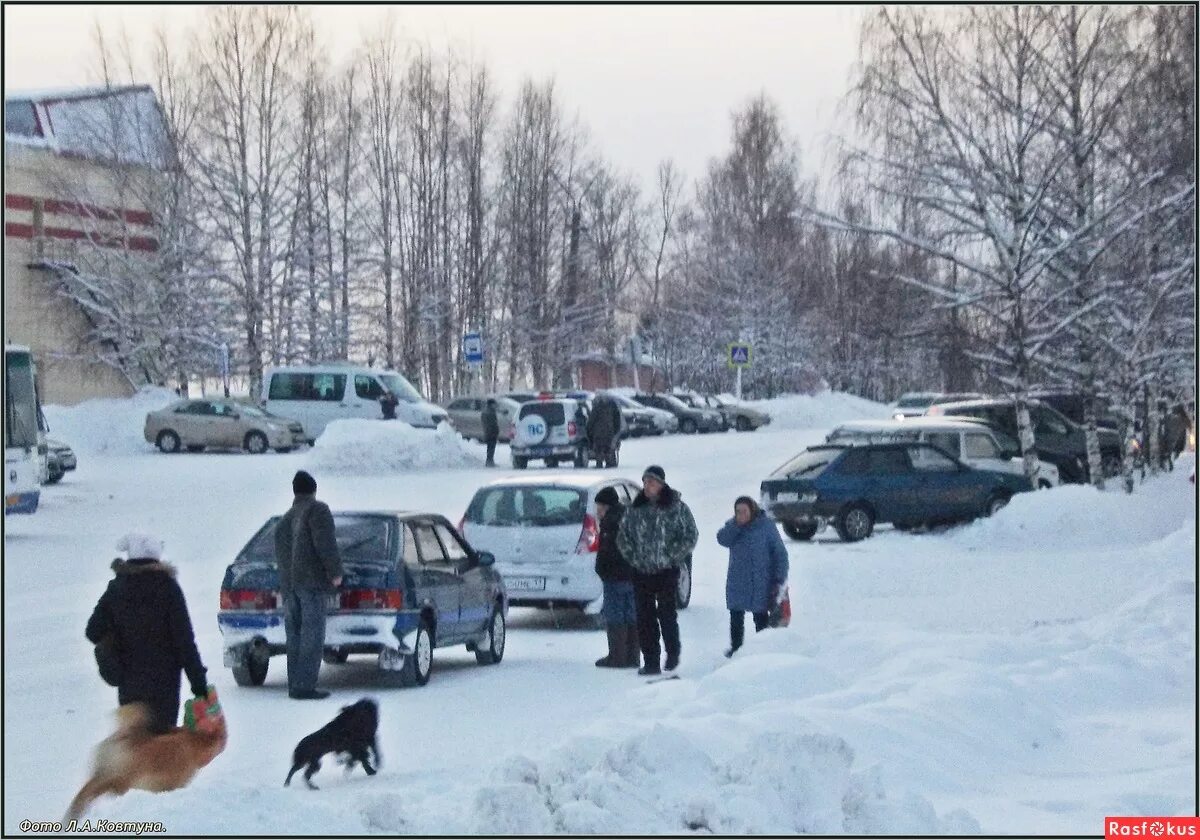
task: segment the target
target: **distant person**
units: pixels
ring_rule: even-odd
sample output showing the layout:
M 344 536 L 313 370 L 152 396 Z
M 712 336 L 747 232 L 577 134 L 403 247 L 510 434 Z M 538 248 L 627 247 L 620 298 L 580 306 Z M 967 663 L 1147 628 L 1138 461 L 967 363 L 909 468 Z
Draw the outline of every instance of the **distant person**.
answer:
M 481 414 L 484 442 L 487 448 L 485 467 L 495 467 L 494 457 L 499 435 L 499 422 L 495 398 L 488 398 Z
M 606 467 L 615 461 L 613 454 L 618 447 L 623 424 L 623 418 L 617 402 L 606 395 L 601 394 L 597 396 L 593 403 L 592 410 L 587 421 L 586 432 L 590 448 L 594 456 L 599 456 Z
M 743 645 L 745 613 L 752 613 L 756 632 L 762 631 L 768 627 L 770 609 L 779 597 L 788 575 L 788 553 L 775 525 L 750 497 L 742 496 L 735 501 L 733 517 L 717 533 L 717 542 L 730 550 L 726 586 L 726 601 L 730 616 L 730 646 L 724 653 L 729 658 Z
M 398 399 L 392 391 L 385 389 L 379 400 L 384 420 L 396 420 L 396 409 L 398 405 Z
M 639 675 L 654 675 L 675 670 L 680 661 L 681 645 L 677 616 L 677 589 L 680 570 L 696 545 L 698 534 L 693 515 L 676 490 L 666 484 L 665 472 L 661 466 L 655 465 L 647 468 L 642 477 L 643 488 L 621 520 L 617 542 L 621 555 L 635 569 L 634 584 L 639 641 L 644 661 Z M 660 663 L 660 633 L 662 646 L 666 651 L 666 662 Z
M 283 601 L 289 695 L 292 699 L 325 699 L 330 693 L 316 688 L 324 646 L 328 595 L 342 584 L 343 569 L 336 540 L 333 516 L 328 506 L 315 498 L 317 484 L 310 474 L 302 470 L 296 473 L 292 482 L 294 502 L 275 528 L 275 552 Z
M 638 639 L 634 587 L 633 582 L 634 570 L 624 559 L 617 545 L 620 526 L 625 510 L 615 490 L 610 486 L 602 489 L 597 493 L 595 501 L 597 516 L 599 520 L 599 548 L 596 559 L 596 571 L 602 582 L 603 590 L 602 614 L 605 620 L 608 649 L 607 655 L 596 661 L 595 666 L 613 668 L 638 667 Z
M 117 683 L 119 705 L 144 702 L 150 710 L 149 730 L 162 735 L 176 727 L 180 704 L 180 672 L 186 673 L 193 696 L 207 697 L 206 670 L 199 655 L 187 606 L 173 566 L 162 562 L 162 541 L 148 534 L 135 532 L 126 535 L 117 542 L 117 550 L 126 553 L 128 560 L 115 559 L 111 565 L 114 577 L 100 598 L 86 626 L 86 638 L 103 649 L 97 656 L 106 681 Z

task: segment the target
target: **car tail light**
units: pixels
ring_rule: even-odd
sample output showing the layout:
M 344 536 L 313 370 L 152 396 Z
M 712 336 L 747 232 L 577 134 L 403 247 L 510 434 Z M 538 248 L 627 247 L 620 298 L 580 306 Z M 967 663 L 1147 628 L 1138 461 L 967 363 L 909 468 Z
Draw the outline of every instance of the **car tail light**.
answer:
M 577 433 L 578 426 L 574 421 L 568 422 L 568 432 L 570 436 L 574 437 Z
M 931 405 L 926 412 L 930 416 L 941 416 L 943 413 L 943 409 L 939 406 L 935 405 Z
M 278 608 L 278 592 L 267 590 L 221 589 L 220 594 L 220 610 L 273 610 Z
M 353 610 L 362 609 L 400 609 L 403 605 L 403 592 L 399 589 L 349 589 L 341 591 L 339 601 L 341 609 Z
M 600 536 L 597 522 L 594 516 L 590 514 L 585 514 L 583 525 L 576 549 L 576 554 L 596 553 L 600 546 Z

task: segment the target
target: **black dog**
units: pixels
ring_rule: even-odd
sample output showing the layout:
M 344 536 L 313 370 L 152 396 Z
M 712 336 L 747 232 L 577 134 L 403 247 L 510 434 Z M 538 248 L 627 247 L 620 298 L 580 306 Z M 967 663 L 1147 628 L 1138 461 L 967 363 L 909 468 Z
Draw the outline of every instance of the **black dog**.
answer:
M 286 787 L 296 771 L 307 764 L 303 778 L 310 789 L 317 789 L 310 779 L 320 768 L 320 758 L 329 753 L 347 753 L 347 773 L 356 762 L 361 763 L 368 775 L 375 775 L 376 769 L 369 763 L 368 748 L 372 751 L 376 766 L 382 765 L 376 737 L 378 722 L 378 709 L 375 701 L 365 698 L 349 706 L 344 706 L 339 714 L 327 725 L 300 740 L 293 753 L 293 765 L 284 783 Z

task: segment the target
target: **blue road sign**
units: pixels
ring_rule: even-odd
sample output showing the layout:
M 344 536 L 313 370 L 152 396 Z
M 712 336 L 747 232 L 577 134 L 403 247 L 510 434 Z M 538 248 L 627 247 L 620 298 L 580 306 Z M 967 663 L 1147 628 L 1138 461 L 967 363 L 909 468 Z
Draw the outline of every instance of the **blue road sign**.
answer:
M 484 347 L 481 334 L 477 332 L 471 332 L 465 334 L 463 338 L 463 350 L 464 356 L 467 362 L 473 364 L 482 363 L 484 358 Z
M 751 365 L 752 353 L 751 345 L 747 343 L 733 342 L 728 345 L 728 365 L 731 367 L 747 367 Z

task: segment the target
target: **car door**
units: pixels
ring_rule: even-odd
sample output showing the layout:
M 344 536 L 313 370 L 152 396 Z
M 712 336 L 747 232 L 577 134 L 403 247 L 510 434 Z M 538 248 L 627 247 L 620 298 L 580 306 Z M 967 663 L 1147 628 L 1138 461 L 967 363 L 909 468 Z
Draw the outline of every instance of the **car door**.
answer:
M 991 434 L 982 430 L 978 432 L 967 432 L 963 434 L 963 450 L 961 460 L 978 469 L 1013 474 L 1022 472 L 1022 461 L 1011 458 L 1004 460 L 1000 446 Z
M 189 404 L 180 418 L 180 433 L 183 443 L 208 446 L 218 445 L 215 432 L 215 409 L 212 403 L 206 400 L 198 400 Z
M 932 522 L 953 520 L 973 516 L 982 510 L 984 486 L 976 472 L 964 468 L 952 458 L 944 454 L 944 447 L 918 446 L 909 450 L 917 482 L 908 500 L 909 508 L 908 519 L 915 522 Z M 959 433 L 951 433 L 957 439 Z
M 434 525 L 434 530 L 440 541 L 449 562 L 456 567 L 461 583 L 459 607 L 459 634 L 467 636 L 477 635 L 485 629 L 491 613 L 490 594 L 491 588 L 483 571 L 448 523 L 437 521 Z
M 428 603 L 435 612 L 437 625 L 436 646 L 457 640 L 461 635 L 459 612 L 462 595 L 462 579 L 456 565 L 450 562 L 435 530 L 434 523 L 428 520 L 413 520 L 409 524 L 419 559 L 419 571 L 414 574 L 416 584 L 421 593 L 422 603 Z
M 240 447 L 244 437 L 240 415 L 235 406 L 221 402 L 212 402 L 213 410 L 211 432 L 212 444 L 224 447 Z
M 384 388 L 375 376 L 360 373 L 353 375 L 353 387 L 349 389 L 345 400 L 350 406 L 349 412 L 352 416 L 367 419 L 383 419 L 383 409 L 380 400 L 384 393 Z
M 866 496 L 876 510 L 876 519 L 883 522 L 908 521 L 919 518 L 917 492 L 921 477 L 915 472 L 908 450 L 901 447 L 889 447 L 869 450 L 867 479 L 869 487 Z

